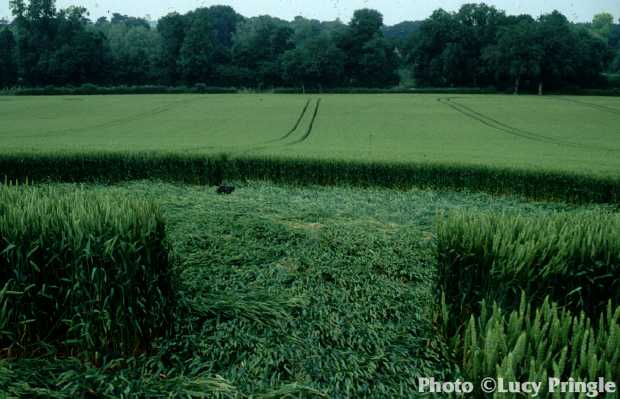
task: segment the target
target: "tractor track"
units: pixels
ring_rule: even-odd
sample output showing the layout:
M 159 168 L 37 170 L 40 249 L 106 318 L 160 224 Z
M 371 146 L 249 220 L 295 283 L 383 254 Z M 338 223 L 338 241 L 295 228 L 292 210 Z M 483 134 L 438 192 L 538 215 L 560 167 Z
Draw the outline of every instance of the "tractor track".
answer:
M 275 140 L 268 142 L 269 143 L 286 140 L 289 137 L 297 130 L 303 119 L 310 105 L 311 101 L 311 99 L 307 99 L 306 103 L 301 112 L 293 127 L 288 133 L 281 137 Z
M 558 144 L 552 139 L 523 131 L 517 128 L 505 124 L 491 118 L 474 110 L 469 107 L 455 101 L 456 97 L 452 97 L 448 98 L 439 98 L 438 101 L 443 104 L 448 106 L 460 113 L 485 125 L 492 128 L 518 137 L 541 142 Z
M 144 112 L 134 114 L 93 125 L 85 127 L 61 129 L 40 134 L 25 136 L 18 136 L 21 138 L 31 138 L 55 136 L 74 133 L 83 133 L 95 129 L 103 129 L 123 126 L 129 123 L 140 121 L 172 110 L 180 106 L 185 105 L 199 100 L 202 98 L 190 98 L 172 102 L 168 104 L 159 106 Z
M 617 115 L 620 115 L 620 109 L 604 105 L 592 103 L 585 101 L 573 99 L 557 97 L 545 97 L 545 98 L 557 101 L 562 101 L 587 106 L 591 108 L 610 113 Z
M 595 146 L 557 139 L 531 132 L 511 126 L 490 117 L 475 110 L 470 107 L 454 101 L 460 97 L 448 97 L 446 98 L 438 98 L 437 101 L 448 106 L 456 111 L 489 127 L 503 132 L 513 136 L 533 141 L 561 146 L 577 148 L 585 148 L 599 151 L 618 152 L 619 150 Z
M 311 99 L 308 99 L 293 129 L 281 138 L 263 143 L 253 147 L 247 148 L 244 150 L 232 151 L 228 153 L 232 156 L 242 156 L 251 153 L 259 152 L 276 148 L 281 148 L 285 146 L 290 146 L 301 143 L 307 140 L 311 134 L 314 126 L 314 123 L 318 114 L 321 101 L 319 97 L 316 102 L 312 117 L 305 133 L 300 139 L 288 143 L 282 142 L 291 136 L 296 131 L 297 131 L 302 121 L 308 110 L 311 103 Z
M 321 102 L 321 98 L 318 98 L 314 109 L 313 115 L 307 130 L 305 134 L 298 140 L 288 144 L 289 145 L 294 145 L 300 143 L 301 143 L 307 140 L 311 134 L 319 111 Z

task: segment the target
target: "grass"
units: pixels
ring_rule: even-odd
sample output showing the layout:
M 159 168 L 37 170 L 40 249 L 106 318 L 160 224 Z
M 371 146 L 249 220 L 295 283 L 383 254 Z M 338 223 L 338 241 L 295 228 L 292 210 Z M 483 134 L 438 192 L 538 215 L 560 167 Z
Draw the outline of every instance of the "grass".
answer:
M 477 380 L 481 373 L 515 377 L 570 373 L 591 377 L 601 370 L 609 380 L 617 378 L 618 343 L 617 280 L 617 208 L 620 195 L 620 145 L 617 134 L 620 102 L 617 98 L 466 95 L 223 95 L 0 97 L 0 173 L 12 179 L 37 181 L 39 192 L 52 192 L 42 204 L 79 196 L 77 209 L 56 213 L 33 200 L 7 197 L 0 214 L 11 208 L 14 216 L 6 225 L 5 276 L 15 264 L 25 271 L 60 260 L 76 267 L 107 262 L 108 251 L 93 260 L 90 245 L 64 246 L 59 221 L 22 240 L 18 209 L 27 213 L 25 226 L 36 226 L 38 220 L 72 220 L 69 237 L 78 236 L 106 246 L 110 238 L 95 227 L 105 225 L 109 214 L 123 213 L 123 204 L 160 204 L 171 249 L 174 316 L 165 336 L 152 338 L 143 348 L 93 359 L 44 345 L 32 356 L 0 360 L 0 397 L 335 397 L 416 397 L 418 376 L 429 376 L 448 381 L 459 375 Z M 157 241 L 131 237 L 123 241 L 133 255 Z M 232 180 L 237 189 L 231 196 L 218 196 L 210 185 Z M 577 316 L 544 299 L 545 295 L 589 314 Z M 42 303 L 49 286 L 44 283 L 28 303 Z M 162 220 L 158 210 L 145 205 L 140 214 Z M 33 263 L 26 260 L 42 248 L 51 249 Z M 141 262 L 121 252 L 122 264 Z M 489 308 L 481 299 L 498 300 L 501 304 Z M 106 203 L 90 213 L 89 201 Z M 18 291 L 6 289 L 0 295 L 0 301 Z M 580 340 L 565 343 L 568 331 Z M 522 288 L 529 296 L 517 304 Z M 496 197 L 480 193 L 520 195 Z M 582 341 L 588 350 L 576 350 Z
M 620 99 L 612 97 L 551 97 L 480 95 L 390 95 L 191 95 L 8 97 L 0 99 L 0 113 L 3 123 L 0 133 L 0 145 L 3 153 L 28 152 L 32 153 L 69 152 L 137 152 L 164 151 L 169 153 L 208 155 L 227 153 L 231 156 L 259 156 L 367 162 L 432 163 L 536 170 L 613 177 L 620 177 L 620 145 L 616 131 L 620 116 Z M 313 100 L 292 135 L 282 139 L 295 125 L 308 100 Z M 315 108 L 315 102 L 321 98 L 320 108 Z
M 451 368 L 445 359 L 443 346 L 434 329 L 434 254 L 435 218 L 438 211 L 496 209 L 535 215 L 578 209 L 569 205 L 527 202 L 512 198 L 496 198 L 483 194 L 413 190 L 403 192 L 370 188 L 286 187 L 263 183 L 235 183 L 237 189 L 232 196 L 217 196 L 213 188 L 150 182 L 135 182 L 112 186 L 85 185 L 87 193 L 126 196 L 139 201 L 157 199 L 167 222 L 167 234 L 177 261 L 174 270 L 177 307 L 173 336 L 153 342 L 154 351 L 137 357 L 110 359 L 98 367 L 51 354 L 40 358 L 5 361 L 0 367 L 0 383 L 8 389 L 9 396 L 68 397 L 91 395 L 102 397 L 168 396 L 179 397 L 203 392 L 222 397 L 280 397 L 287 393 L 295 397 L 410 397 L 416 395 L 418 375 L 431 375 L 438 378 L 449 375 Z M 54 185 L 72 191 L 76 184 Z
M 0 189 L 0 298 L 0 358 L 51 352 L 62 353 L 89 358 L 96 362 L 112 353 L 131 355 L 149 349 L 153 340 L 167 331 L 172 300 L 168 252 L 163 217 L 153 202 L 130 200 L 123 196 L 46 187 L 21 187 L 2 185 Z
M 443 189 L 480 191 L 496 194 L 517 194 L 533 199 L 555 200 L 579 203 L 604 203 L 617 204 L 620 196 L 620 179 L 601 177 L 565 172 L 534 171 L 453 164 L 442 165 L 429 163 L 359 162 L 335 160 L 271 158 L 267 157 L 252 158 L 248 157 L 228 159 L 225 155 L 209 156 L 151 153 L 84 153 L 52 154 L 21 153 L 0 155 L 0 171 L 14 180 L 25 181 L 108 182 L 118 182 L 140 179 L 159 179 L 168 181 L 201 184 L 220 184 L 226 180 L 238 179 L 249 180 L 264 180 L 292 185 L 343 185 L 367 187 L 373 186 L 402 189 L 417 187 Z
M 616 282 L 620 279 L 619 214 L 599 209 L 524 216 L 512 213 L 452 212 L 439 218 L 437 236 L 439 325 L 456 367 L 454 375 L 478 384 L 485 378 L 504 378 L 508 381 L 526 381 L 543 382 L 543 397 L 560 397 L 550 393 L 546 385 L 549 377 L 565 382 L 572 378 L 581 382 L 602 378 L 610 382 L 620 381 L 620 292 Z
M 152 178 L 184 183 L 219 184 L 224 180 L 255 179 L 290 184 L 375 186 L 404 189 L 415 187 L 523 195 L 529 198 L 586 203 L 617 203 L 620 196 L 620 148 L 615 128 L 620 112 L 617 98 L 576 97 L 403 95 L 335 95 L 313 96 L 281 95 L 222 95 L 11 97 L 2 98 L 0 112 L 6 123 L 0 131 L 0 174 L 15 180 L 108 182 Z
M 542 383 L 542 397 L 566 397 L 559 394 L 547 394 L 549 377 L 565 382 L 572 378 L 578 381 L 597 381 L 599 377 L 611 382 L 620 380 L 620 307 L 613 308 L 611 302 L 598 319 L 589 318 L 585 313 L 574 314 L 547 299 L 538 307 L 531 306 L 523 294 L 519 308 L 509 313 L 497 305 L 483 304 L 483 309 L 480 316 L 471 316 L 469 322 L 454 344 L 463 379 L 479 384 L 486 377 L 503 378 L 507 381 L 530 381 Z M 617 398 L 618 394 L 602 394 L 606 397 Z
M 439 283 L 454 311 L 466 316 L 478 310 L 477 305 L 482 299 L 488 302 L 497 301 L 504 308 L 512 310 L 519 306 L 518 297 L 524 290 L 532 303 L 539 304 L 548 296 L 562 305 L 587 313 L 591 316 L 598 315 L 610 299 L 615 306 L 620 304 L 620 218 L 614 212 L 580 212 L 559 213 L 548 216 L 525 216 L 475 212 L 471 213 L 458 212 L 439 219 L 437 248 Z

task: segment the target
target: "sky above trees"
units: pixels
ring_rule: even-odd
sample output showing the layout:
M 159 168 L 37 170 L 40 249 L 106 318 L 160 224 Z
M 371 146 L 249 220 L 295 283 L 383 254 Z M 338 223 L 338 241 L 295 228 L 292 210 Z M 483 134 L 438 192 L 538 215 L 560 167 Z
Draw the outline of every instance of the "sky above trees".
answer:
M 339 18 L 347 23 L 357 8 L 374 8 L 383 12 L 385 24 L 393 24 L 406 20 L 421 20 L 427 18 L 436 9 L 441 7 L 449 11 L 456 11 L 463 3 L 479 1 L 445 0 L 439 1 L 417 0 L 131 0 L 58 0 L 57 5 L 60 9 L 70 5 L 81 5 L 88 9 L 92 20 L 102 16 L 111 16 L 112 12 L 142 17 L 149 15 L 155 20 L 172 11 L 183 13 L 199 7 L 206 7 L 218 4 L 230 5 L 239 13 L 248 17 L 266 14 L 289 20 L 298 15 L 321 20 L 332 20 Z M 518 14 L 525 13 L 537 16 L 557 9 L 574 22 L 590 22 L 595 14 L 605 11 L 611 13 L 616 19 L 620 18 L 620 0 L 489 0 L 485 2 L 504 10 L 509 14 Z M 0 1 L 0 18 L 10 16 L 7 0 Z

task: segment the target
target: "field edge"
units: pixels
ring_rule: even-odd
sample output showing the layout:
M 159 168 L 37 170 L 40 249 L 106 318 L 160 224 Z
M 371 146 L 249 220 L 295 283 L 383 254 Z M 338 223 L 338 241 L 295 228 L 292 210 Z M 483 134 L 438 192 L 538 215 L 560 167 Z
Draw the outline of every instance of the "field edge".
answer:
M 147 179 L 156 179 L 173 182 L 218 185 L 225 181 L 240 180 L 264 180 L 282 184 L 335 186 L 340 185 L 405 189 L 417 187 L 422 188 L 475 191 L 503 195 L 520 195 L 529 199 L 586 203 L 617 204 L 620 198 L 620 178 L 599 176 L 542 169 L 538 170 L 452 163 L 429 163 L 371 162 L 329 159 L 291 158 L 267 156 L 245 156 L 232 158 L 225 154 L 211 155 L 195 155 L 159 152 L 68 153 L 25 153 L 0 154 L 0 176 L 7 181 L 28 181 L 85 182 L 108 183 Z

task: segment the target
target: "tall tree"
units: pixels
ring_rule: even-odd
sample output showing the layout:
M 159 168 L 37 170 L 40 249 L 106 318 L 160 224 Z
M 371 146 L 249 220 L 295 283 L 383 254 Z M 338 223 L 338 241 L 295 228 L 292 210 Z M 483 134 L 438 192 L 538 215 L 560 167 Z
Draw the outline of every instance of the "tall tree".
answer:
M 226 75 L 226 71 L 230 70 L 232 59 L 232 52 L 233 38 L 237 30 L 237 26 L 245 19 L 238 14 L 230 6 L 212 6 L 207 10 L 206 15 L 213 30 L 213 41 L 214 47 L 212 57 L 214 72 L 211 80 L 214 85 L 226 85 L 233 84 Z
M 483 57 L 488 64 L 493 72 L 496 83 L 501 85 L 506 76 L 514 83 L 514 94 L 518 94 L 524 80 L 529 81 L 538 79 L 540 75 L 540 65 L 544 54 L 543 49 L 539 42 L 538 32 L 536 23 L 532 18 L 527 18 L 515 25 L 508 26 L 501 29 L 498 35 L 497 44 L 488 46 L 484 51 Z
M 383 87 L 396 84 L 398 80 L 397 69 L 396 48 L 386 40 L 382 32 L 383 22 L 383 15 L 376 10 L 362 9 L 355 12 L 347 30 L 341 34 L 339 41 L 339 47 L 346 53 L 345 74 L 349 79 L 349 84 L 354 86 Z
M 609 37 L 609 44 L 612 48 L 620 50 L 620 19 L 619 17 L 618 23 L 613 25 Z
M 52 49 L 55 30 L 54 20 L 55 12 L 55 5 L 53 1 L 47 0 L 32 0 L 27 4 L 22 0 L 11 0 L 9 3 L 17 30 L 17 42 L 18 64 L 19 73 L 25 83 L 33 85 L 50 83 L 47 71 L 47 63 Z
M 12 0 L 10 5 L 15 18 L 14 22 L 17 35 L 17 61 L 20 78 L 23 83 L 34 86 L 51 84 L 66 85 L 78 84 L 87 82 L 98 83 L 103 82 L 105 76 L 106 54 L 106 38 L 98 32 L 87 29 L 90 23 L 86 9 L 81 7 L 70 7 L 64 10 L 57 11 L 54 0 L 32 0 L 27 4 L 21 0 Z
M 208 9 L 200 9 L 192 14 L 190 27 L 185 36 L 183 44 L 180 51 L 178 62 L 179 69 L 185 82 L 191 84 L 200 82 L 207 83 L 212 76 L 215 66 L 214 54 L 216 49 L 215 38 L 215 31 L 210 22 L 208 15 Z
M 59 85 L 91 83 L 102 83 L 106 80 L 108 59 L 108 50 L 106 38 L 100 31 L 86 29 L 88 22 L 86 9 L 81 7 L 70 7 L 59 12 L 56 17 L 56 31 L 54 47 L 47 62 L 48 73 L 50 77 L 50 82 Z
M 161 38 L 158 32 L 140 25 L 128 26 L 122 23 L 108 25 L 104 30 L 109 42 L 110 51 L 114 66 L 110 74 L 114 82 L 118 84 L 127 84 L 134 85 L 151 84 L 160 80 L 162 73 L 159 67 L 162 63 Z
M 152 29 L 145 19 L 129 17 L 115 13 L 110 22 L 99 19 L 93 28 L 102 32 L 106 36 L 110 54 L 114 67 L 110 69 L 109 76 L 112 83 L 118 84 L 141 85 L 165 82 L 163 40 L 158 30 Z
M 482 57 L 483 51 L 489 44 L 494 43 L 501 27 L 507 24 L 505 12 L 498 10 L 494 7 L 482 4 L 466 4 L 461 7 L 455 17 L 460 26 L 458 42 L 460 53 L 457 53 L 459 58 L 444 66 L 447 74 L 460 77 L 459 81 L 451 81 L 458 86 L 484 86 L 493 81 L 493 77 L 485 66 Z M 448 46 L 447 51 L 454 47 Z
M 185 17 L 177 13 L 172 13 L 165 16 L 158 21 L 157 28 L 162 40 L 162 53 L 163 81 L 165 84 L 174 85 L 180 80 L 180 74 L 177 63 L 185 37 L 187 22 Z
M 0 87 L 8 87 L 14 85 L 17 80 L 17 66 L 15 60 L 15 53 L 16 43 L 12 32 L 7 28 L 3 28 L 0 32 Z
M 607 41 L 595 35 L 592 35 L 586 28 L 578 28 L 573 32 L 570 62 L 572 62 L 572 67 L 569 75 L 565 77 L 565 81 L 572 85 L 580 87 L 590 87 L 603 86 L 606 80 L 602 77 L 602 72 L 606 71 L 614 56 L 612 49 L 607 45 Z
M 283 78 L 286 83 L 292 85 L 299 85 L 303 87 L 335 87 L 342 84 L 344 70 L 345 54 L 334 42 L 328 34 L 324 33 L 318 37 L 306 40 L 303 44 L 292 50 L 287 51 L 283 56 Z
M 292 49 L 294 45 L 292 39 L 294 32 L 287 22 L 268 16 L 261 16 L 245 20 L 239 26 L 233 39 L 232 56 L 239 78 L 242 82 L 260 87 L 265 86 L 274 86 L 282 84 L 282 55 L 288 50 Z
M 408 47 L 408 63 L 418 86 L 433 86 L 440 87 L 452 84 L 446 77 L 444 73 L 444 62 L 446 58 L 443 54 L 449 43 L 458 43 L 461 37 L 462 27 L 458 22 L 454 15 L 442 9 L 438 9 L 426 20 L 422 24 L 417 32 L 411 37 Z
M 556 10 L 551 13 L 543 15 L 539 18 L 538 30 L 538 39 L 544 54 L 539 65 L 540 71 L 538 89 L 538 93 L 542 94 L 546 85 L 555 88 L 562 86 L 565 77 L 570 71 L 571 65 L 570 61 L 572 41 L 571 27 L 566 17 Z
M 611 14 L 604 12 L 606 13 L 600 13 L 594 16 L 591 26 L 591 30 L 601 39 L 607 42 L 612 31 L 614 22 L 613 16 Z
M 140 27 L 147 29 L 150 29 L 151 27 L 149 23 L 146 19 L 133 17 L 117 13 L 113 13 L 110 23 L 115 24 L 123 24 L 129 28 Z
M 204 83 L 215 85 L 266 87 L 278 85 L 384 87 L 396 85 L 404 67 L 410 69 L 413 82 L 419 86 L 484 86 L 493 84 L 501 88 L 512 86 L 515 92 L 535 87 L 555 89 L 596 85 L 601 81 L 602 71 L 620 71 L 620 25 L 613 25 L 613 18 L 607 13 L 598 14 L 591 24 L 572 24 L 559 12 L 544 15 L 537 20 L 527 16 L 506 16 L 504 12 L 484 4 L 465 4 L 456 12 L 436 11 L 422 23 L 404 23 L 386 29 L 379 11 L 368 9 L 357 10 L 347 26 L 338 20 L 325 22 L 298 17 L 291 22 L 265 16 L 246 19 L 227 6 L 200 8 L 182 15 L 174 13 L 160 19 L 155 30 L 149 20 L 114 13 L 109 21 L 104 16 L 92 24 L 84 8 L 74 7 L 57 11 L 54 0 L 8 0 L 15 19 L 2 34 L 1 84 L 66 85 L 87 83 L 138 84 L 164 83 L 168 85 Z M 405 46 L 403 36 L 412 34 Z
M 212 6 L 206 10 L 206 16 L 209 20 L 214 32 L 214 41 L 217 46 L 224 49 L 230 49 L 232 46 L 232 40 L 237 28 L 237 25 L 243 21 L 243 17 L 237 13 L 235 11 L 232 7 L 226 6 Z

